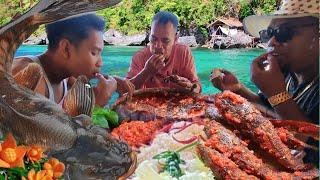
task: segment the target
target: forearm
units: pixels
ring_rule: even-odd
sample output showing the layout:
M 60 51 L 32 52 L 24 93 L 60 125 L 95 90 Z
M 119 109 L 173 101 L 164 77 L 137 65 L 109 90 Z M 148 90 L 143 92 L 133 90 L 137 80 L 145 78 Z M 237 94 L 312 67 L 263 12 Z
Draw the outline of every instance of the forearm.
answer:
M 95 99 L 95 105 L 101 107 L 102 107 L 106 106 L 109 102 L 110 98 L 111 100 L 112 92 L 106 91 L 103 96 L 102 98 L 101 95 L 95 90 L 94 89 Z
M 253 104 L 264 116 L 269 117 L 274 119 L 278 119 L 279 117 L 277 113 L 272 109 L 266 106 L 262 100 L 261 100 L 260 96 L 249 89 L 243 85 L 241 83 L 241 88 L 236 93 L 240 95 L 245 98 Z
M 280 118 L 278 114 L 271 108 L 261 104 L 253 103 L 252 103 L 264 116 L 270 118 L 274 119 L 278 119 Z
M 241 88 L 237 91 L 235 93 L 240 95 L 245 98 L 249 101 L 253 103 L 259 104 L 262 105 L 264 104 L 261 99 L 260 96 L 255 93 L 246 87 L 242 84 L 241 83 Z
M 143 70 L 142 71 L 132 78 L 130 79 L 131 83 L 133 83 L 134 84 L 136 89 L 140 89 L 147 80 L 151 77 L 150 74 L 151 73 L 146 72 L 148 71 Z
M 274 107 L 275 110 L 282 120 L 283 119 L 295 120 L 308 121 L 312 122 L 311 121 L 301 110 L 299 106 L 295 103 L 293 99 L 290 99 Z

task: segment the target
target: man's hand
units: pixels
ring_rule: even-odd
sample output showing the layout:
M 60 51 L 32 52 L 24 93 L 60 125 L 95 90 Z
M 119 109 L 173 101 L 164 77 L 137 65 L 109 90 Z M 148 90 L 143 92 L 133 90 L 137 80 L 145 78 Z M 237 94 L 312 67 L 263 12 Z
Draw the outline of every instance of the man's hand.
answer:
M 127 79 L 123 79 L 119 77 L 115 76 L 114 77 L 114 78 L 117 82 L 117 91 L 121 97 L 124 93 L 128 93 L 129 97 L 131 97 L 135 89 L 135 88 L 134 84 L 130 82 L 131 81 Z
M 158 72 L 158 71 L 164 67 L 165 67 L 165 62 L 164 64 L 165 57 L 162 55 L 155 55 L 157 54 L 153 55 L 149 58 L 145 64 L 144 69 L 144 71 L 148 72 L 148 74 L 154 74 Z
M 117 82 L 113 77 L 109 76 L 107 80 L 102 74 L 98 73 L 97 72 L 96 76 L 98 80 L 99 81 L 97 86 L 93 88 L 95 95 L 95 96 L 96 105 L 103 107 L 107 104 L 110 99 L 113 92 L 116 91 L 117 87 Z
M 217 88 L 222 91 L 227 90 L 229 90 L 236 93 L 238 91 L 242 88 L 242 86 L 238 79 L 237 79 L 235 75 L 228 71 L 224 69 L 213 69 L 211 73 L 210 80 L 212 82 L 213 86 Z
M 267 54 L 263 54 L 254 60 L 251 65 L 251 81 L 255 83 L 255 84 L 263 93 L 269 97 L 286 90 L 285 87 L 285 79 L 283 74 L 282 73 L 278 63 L 276 57 Z

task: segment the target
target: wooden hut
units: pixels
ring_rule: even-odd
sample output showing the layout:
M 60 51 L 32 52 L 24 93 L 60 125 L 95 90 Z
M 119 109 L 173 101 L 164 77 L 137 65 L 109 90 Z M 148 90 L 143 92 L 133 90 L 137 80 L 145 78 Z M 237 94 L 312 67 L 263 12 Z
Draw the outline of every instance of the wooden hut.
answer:
M 211 38 L 209 42 L 209 46 L 213 48 L 224 48 L 239 47 L 243 47 L 250 46 L 252 42 L 252 37 L 246 34 L 243 29 L 243 25 L 238 19 L 234 18 L 219 18 L 216 20 L 208 26 L 209 32 L 211 36 Z

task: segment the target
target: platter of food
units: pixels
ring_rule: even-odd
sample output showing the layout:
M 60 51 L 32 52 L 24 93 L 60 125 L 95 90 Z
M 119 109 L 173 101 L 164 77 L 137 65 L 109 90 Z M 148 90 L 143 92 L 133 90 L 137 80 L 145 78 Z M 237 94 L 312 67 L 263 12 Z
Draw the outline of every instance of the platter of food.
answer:
M 302 140 L 306 137 L 318 140 L 319 126 L 308 123 L 301 123 L 297 126 L 294 122 L 287 120 L 270 120 L 262 115 L 249 101 L 229 91 L 207 96 L 196 94 L 175 89 L 157 89 L 137 90 L 132 97 L 122 97 L 114 104 L 113 109 L 119 114 L 121 124 L 110 132 L 112 136 L 127 143 L 137 155 L 137 165 L 135 170 L 129 178 L 134 180 L 153 179 L 282 179 L 313 179 L 319 177 L 319 171 L 314 165 L 303 163 L 304 149 L 318 151 L 318 147 L 307 144 Z M 311 131 L 304 131 L 305 127 Z

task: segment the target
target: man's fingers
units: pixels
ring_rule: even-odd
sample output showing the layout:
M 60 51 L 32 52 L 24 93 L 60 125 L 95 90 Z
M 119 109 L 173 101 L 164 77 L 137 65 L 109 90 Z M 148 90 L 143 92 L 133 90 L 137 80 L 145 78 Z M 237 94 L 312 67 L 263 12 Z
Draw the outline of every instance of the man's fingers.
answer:
M 104 77 L 102 74 L 98 73 L 96 73 L 95 76 L 99 81 L 102 80 L 107 79 L 105 78 Z
M 267 60 L 268 54 L 266 53 L 264 54 L 263 54 L 259 56 L 252 61 L 252 65 L 256 66 L 257 67 L 261 66 L 263 62 L 263 61 Z
M 114 77 L 110 76 L 109 77 L 109 78 L 105 80 L 108 82 L 113 83 L 117 83 L 117 82 Z
M 179 79 L 178 75 L 171 75 L 171 79 L 174 81 L 178 81 Z
M 106 74 L 102 74 L 105 79 L 108 79 L 109 77 L 110 76 Z
M 234 74 L 229 71 L 225 69 L 221 69 L 221 72 L 226 75 L 232 75 Z
M 211 81 L 215 87 L 221 90 L 222 88 L 222 83 L 223 77 L 219 76 L 219 77 L 212 79 Z
M 268 58 L 267 59 L 269 63 L 270 67 L 270 69 L 272 69 L 276 67 L 279 67 L 279 64 L 277 60 L 274 56 L 270 55 L 266 57 Z
M 175 79 L 176 77 L 176 84 L 177 84 L 182 87 L 191 88 L 193 84 L 187 79 L 183 77 L 182 77 L 176 75 Z
M 164 59 L 163 55 L 158 56 L 155 60 L 155 66 L 156 68 L 160 68 L 160 67 L 164 66 Z
M 134 90 L 135 90 L 135 86 L 129 81 L 131 80 L 125 80 L 126 84 L 127 85 L 129 94 L 132 95 Z
M 266 53 L 264 54 L 263 54 L 258 57 L 252 61 L 251 66 L 251 73 L 254 74 L 258 72 L 259 71 L 263 70 L 263 63 L 266 59 L 267 61 L 268 54 Z
M 211 76 L 211 80 L 212 80 L 222 75 L 222 70 L 218 68 L 216 68 L 212 70 L 211 74 L 210 78 Z

